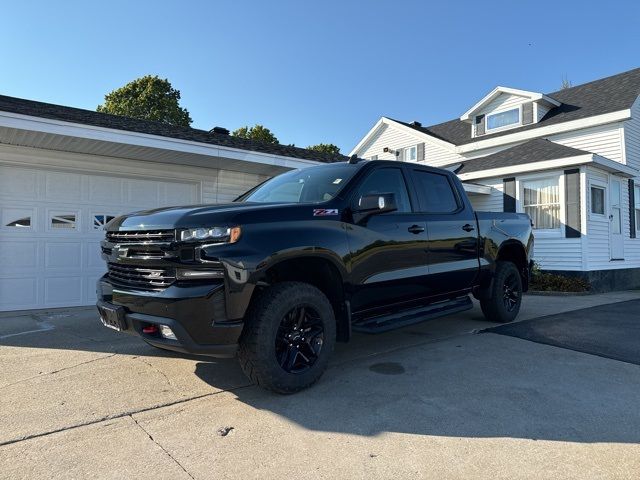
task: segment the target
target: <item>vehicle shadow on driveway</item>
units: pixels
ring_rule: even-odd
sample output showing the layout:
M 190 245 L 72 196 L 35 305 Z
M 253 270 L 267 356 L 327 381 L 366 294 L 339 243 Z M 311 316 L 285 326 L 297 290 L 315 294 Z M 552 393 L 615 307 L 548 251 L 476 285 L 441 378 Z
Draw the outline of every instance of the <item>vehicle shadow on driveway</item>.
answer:
M 331 366 L 317 385 L 306 391 L 290 396 L 275 395 L 253 387 L 233 391 L 238 400 L 257 410 L 271 412 L 310 430 L 371 436 L 389 432 L 451 437 L 503 437 L 580 442 L 640 443 L 640 415 L 636 402 L 640 395 L 640 370 L 637 366 L 495 334 L 463 336 L 439 342 L 420 345 L 382 355 Z M 206 382 L 213 367 L 206 363 L 198 363 L 195 373 Z

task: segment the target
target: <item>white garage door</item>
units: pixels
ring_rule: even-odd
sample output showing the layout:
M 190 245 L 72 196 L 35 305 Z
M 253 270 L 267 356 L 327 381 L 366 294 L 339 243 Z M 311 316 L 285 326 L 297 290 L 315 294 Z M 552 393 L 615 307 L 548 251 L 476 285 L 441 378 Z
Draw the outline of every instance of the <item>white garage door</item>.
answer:
M 84 305 L 95 303 L 95 282 L 106 268 L 99 252 L 99 243 L 104 234 L 102 228 L 104 223 L 116 215 L 146 208 L 195 203 L 201 201 L 198 183 L 171 181 L 146 178 L 134 178 L 0 166 L 0 311 Z

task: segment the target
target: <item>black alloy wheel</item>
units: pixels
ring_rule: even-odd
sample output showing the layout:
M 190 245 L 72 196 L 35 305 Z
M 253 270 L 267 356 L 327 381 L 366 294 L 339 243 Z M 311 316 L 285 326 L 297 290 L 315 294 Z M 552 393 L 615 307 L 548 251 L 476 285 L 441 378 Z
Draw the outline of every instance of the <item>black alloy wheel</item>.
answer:
M 514 263 L 507 261 L 497 261 L 495 269 L 494 278 L 489 288 L 481 292 L 480 299 L 480 305 L 483 313 L 486 319 L 492 322 L 505 323 L 513 321 L 517 316 L 521 307 L 523 288 L 520 272 Z
M 520 282 L 517 273 L 510 272 L 506 277 L 503 283 L 503 300 L 504 306 L 507 312 L 511 312 L 515 309 L 518 304 L 521 292 L 519 292 L 521 283 Z
M 282 320 L 278 329 L 275 341 L 275 352 L 278 363 L 285 372 L 295 374 L 304 372 L 313 366 L 317 360 L 324 343 L 324 327 L 319 315 L 311 306 L 297 306 L 288 312 Z

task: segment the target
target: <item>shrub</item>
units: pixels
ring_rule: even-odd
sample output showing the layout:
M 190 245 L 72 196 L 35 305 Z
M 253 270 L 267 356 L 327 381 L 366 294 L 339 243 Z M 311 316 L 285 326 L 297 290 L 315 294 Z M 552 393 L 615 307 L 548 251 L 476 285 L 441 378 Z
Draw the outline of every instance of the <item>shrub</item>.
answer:
M 545 272 L 541 270 L 538 264 L 535 261 L 531 272 L 531 280 L 530 289 L 534 291 L 546 291 L 569 292 L 584 292 L 590 290 L 590 284 L 582 278 L 563 275 Z

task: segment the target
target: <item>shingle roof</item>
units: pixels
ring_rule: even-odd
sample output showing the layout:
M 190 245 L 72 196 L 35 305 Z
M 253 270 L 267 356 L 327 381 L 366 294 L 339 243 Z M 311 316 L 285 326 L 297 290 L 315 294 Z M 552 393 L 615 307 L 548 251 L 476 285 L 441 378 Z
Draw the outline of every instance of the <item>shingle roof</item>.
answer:
M 573 87 L 546 94 L 550 97 L 562 103 L 562 105 L 551 109 L 539 122 L 521 127 L 482 136 L 482 139 L 492 138 L 541 127 L 622 110 L 630 108 L 640 93 L 640 67 L 636 69 Z M 456 119 L 426 127 L 420 127 L 400 121 L 394 120 L 406 126 L 456 145 L 461 145 L 479 140 L 471 136 L 471 127 L 468 123 Z
M 565 158 L 583 155 L 590 155 L 590 152 L 558 144 L 545 139 L 534 139 L 524 143 L 487 156 L 465 161 L 462 165 L 461 169 L 457 171 L 458 174 L 467 173 L 505 167 Z
M 70 107 L 0 95 L 0 111 L 87 125 L 154 135 L 198 142 L 252 151 L 329 163 L 337 161 L 344 161 L 349 158 L 342 155 L 334 156 L 302 148 L 277 144 L 270 144 L 248 140 L 224 134 L 210 133 L 204 130 L 174 126 L 158 122 L 137 119 Z

